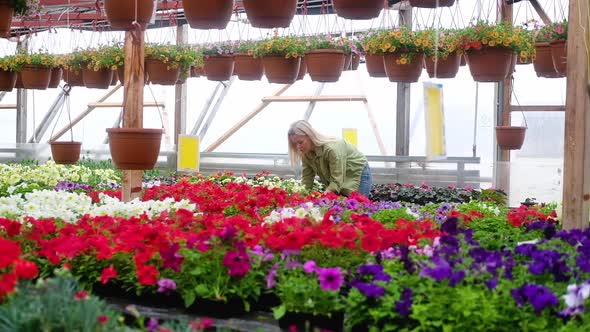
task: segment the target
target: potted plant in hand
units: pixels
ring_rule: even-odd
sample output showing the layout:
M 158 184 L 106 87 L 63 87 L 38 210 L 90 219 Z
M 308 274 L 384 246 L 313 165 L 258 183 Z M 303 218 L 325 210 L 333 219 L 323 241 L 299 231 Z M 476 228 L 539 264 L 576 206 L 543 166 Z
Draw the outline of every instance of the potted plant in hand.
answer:
M 258 42 L 256 41 L 239 41 L 236 45 L 234 56 L 235 62 L 234 71 L 234 75 L 237 75 L 240 80 L 250 80 L 248 81 L 260 80 L 264 74 L 264 68 L 260 57 L 253 57 L 254 49 Z
M 299 37 L 278 37 L 259 42 L 253 51 L 254 56 L 261 58 L 266 76 L 269 82 L 274 83 L 288 84 L 296 81 L 300 70 L 301 62 L 306 50 L 305 44 Z
M 345 66 L 346 54 L 351 54 L 351 49 L 348 40 L 341 38 L 335 38 L 329 35 L 321 35 L 308 38 L 308 50 L 305 56 L 308 72 L 312 81 L 325 82 L 337 82 Z
M 201 49 L 204 59 L 204 69 L 208 80 L 217 81 L 225 81 L 229 80 L 233 73 L 234 69 L 234 43 L 230 41 L 228 42 L 222 42 L 206 45 Z
M 430 29 L 424 31 L 428 39 L 428 44 L 424 45 L 425 57 L 424 63 L 430 78 L 454 78 L 459 70 L 463 51 L 459 49 L 459 37 L 456 30 L 440 30 Z

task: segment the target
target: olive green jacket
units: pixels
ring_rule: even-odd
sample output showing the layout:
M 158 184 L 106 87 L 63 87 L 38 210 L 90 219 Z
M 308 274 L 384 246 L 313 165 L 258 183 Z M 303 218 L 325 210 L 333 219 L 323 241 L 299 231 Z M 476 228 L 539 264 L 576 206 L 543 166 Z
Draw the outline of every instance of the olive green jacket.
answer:
M 303 164 L 302 179 L 303 183 L 308 190 L 312 188 L 315 176 L 318 175 L 321 182 L 327 186 L 327 190 L 343 195 L 348 196 L 350 193 L 359 189 L 361 175 L 364 168 L 367 163 L 366 157 L 360 152 L 355 147 L 343 140 L 336 140 L 338 141 L 328 142 L 321 146 L 316 147 L 314 151 L 304 155 L 302 159 Z

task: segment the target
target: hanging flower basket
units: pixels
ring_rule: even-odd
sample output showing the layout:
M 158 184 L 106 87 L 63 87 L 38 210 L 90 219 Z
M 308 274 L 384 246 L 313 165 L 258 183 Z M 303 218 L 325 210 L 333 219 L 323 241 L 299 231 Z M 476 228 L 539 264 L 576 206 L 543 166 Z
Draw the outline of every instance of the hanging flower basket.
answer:
M 409 0 L 411 7 L 427 8 L 448 7 L 454 5 L 455 1 L 456 0 Z
M 215 56 L 206 56 L 204 59 L 204 70 L 208 80 L 215 81 L 226 81 L 230 79 L 234 70 L 234 55 L 217 55 Z
M 458 72 L 460 65 L 462 56 L 455 53 L 450 54 L 445 58 L 441 58 L 425 57 L 425 60 L 424 60 L 427 71 L 430 78 L 454 78 Z
M 15 87 L 16 82 L 17 78 L 17 73 L 13 71 L 7 71 L 0 69 L 0 91 L 5 91 L 9 92 L 13 90 Z
M 104 7 L 107 18 L 113 30 L 130 30 L 134 29 L 133 23 L 136 19 L 136 14 L 137 16 L 137 21 L 140 25 L 142 30 L 145 30 L 151 19 L 154 8 L 154 0 L 104 0 Z M 137 4 L 137 15 L 136 13 L 136 3 Z
M 495 82 L 504 80 L 509 75 L 514 53 L 512 49 L 501 47 L 485 47 L 479 50 L 471 49 L 466 52 L 466 59 L 471 73 L 475 81 L 484 82 Z
M 546 42 L 535 43 L 536 56 L 533 62 L 533 66 L 538 77 L 553 78 L 558 74 L 555 68 L 553 61 L 552 52 L 550 44 Z
M 383 0 L 364 0 L 360 1 L 356 0 L 333 0 L 332 3 L 337 15 L 344 18 L 357 20 L 362 19 L 370 19 L 378 17 L 380 13 L 384 6 Z
M 6 37 L 10 34 L 12 21 L 12 17 L 14 16 L 14 10 L 11 4 L 11 0 L 0 0 L 0 37 Z
M 56 164 L 64 164 L 68 165 L 70 164 L 74 164 L 78 161 L 80 157 L 81 147 L 82 142 L 70 141 L 54 141 L 50 143 L 52 157 Z
M 424 53 L 418 53 L 407 63 L 402 63 L 405 59 L 400 52 L 396 52 L 392 53 L 386 53 L 384 56 L 384 63 L 387 76 L 391 82 L 417 82 L 421 75 L 423 67 L 424 57 Z
M 496 133 L 497 142 L 500 148 L 506 150 L 517 150 L 521 148 L 523 144 L 527 127 L 519 126 L 499 126 L 495 127 Z
M 305 57 L 307 64 L 307 69 L 312 81 L 321 82 L 334 82 L 338 81 L 343 71 L 345 60 L 345 55 L 342 50 L 334 49 L 317 49 L 308 52 Z
M 133 128 L 108 128 L 107 131 L 109 139 L 109 145 L 113 161 L 116 167 L 123 170 L 142 170 L 153 169 L 156 163 L 158 158 L 163 130 L 159 129 Z
M 62 79 L 63 71 L 64 70 L 60 67 L 53 67 L 51 70 L 51 75 L 50 82 L 48 86 L 48 88 L 57 88 Z
M 553 61 L 556 71 L 561 74 L 566 75 L 567 71 L 567 40 L 554 40 L 550 42 L 551 49 Z
M 285 28 L 289 26 L 296 12 L 297 4 L 297 0 L 243 0 L 243 5 L 251 25 L 251 26 L 261 28 L 276 28 L 281 27 Z
M 388 77 L 385 71 L 384 58 L 382 55 L 370 55 L 365 55 L 366 66 L 370 77 L 377 78 Z
M 285 58 L 284 56 L 276 55 L 263 56 L 262 61 L 266 77 L 270 83 L 290 84 L 296 81 L 300 72 L 302 58 Z
M 62 77 L 63 79 L 68 85 L 73 86 L 84 86 L 84 84 L 82 76 L 82 71 L 74 71 L 66 69 L 64 69 Z
M 51 68 L 46 66 L 34 65 L 24 65 L 21 70 L 21 75 L 23 86 L 27 89 L 33 89 L 44 90 L 48 88 L 51 77 Z
M 107 89 L 110 85 L 113 77 L 113 71 L 110 69 L 101 69 L 95 72 L 93 69 L 83 68 L 82 71 L 82 76 L 85 87 L 90 88 L 103 89 Z
M 183 0 L 184 14 L 190 26 L 195 29 L 225 29 L 231 17 L 234 5 L 234 0 L 217 0 L 213 1 L 209 0 Z
M 169 85 L 175 85 L 179 78 L 180 74 L 180 68 L 169 68 L 167 63 L 164 63 L 163 61 L 155 59 L 146 59 L 145 62 L 146 71 L 149 76 L 149 80 L 152 84 Z
M 121 85 L 124 85 L 124 80 L 125 76 L 124 71 L 124 66 L 122 66 L 117 68 L 117 76 L 119 81 Z M 147 70 L 144 73 L 144 84 L 147 84 L 149 81 L 149 76 Z
M 243 53 L 239 53 L 234 55 L 235 60 L 234 73 L 241 80 L 253 81 L 261 79 L 264 73 L 264 69 L 261 58 L 254 58 L 253 56 Z

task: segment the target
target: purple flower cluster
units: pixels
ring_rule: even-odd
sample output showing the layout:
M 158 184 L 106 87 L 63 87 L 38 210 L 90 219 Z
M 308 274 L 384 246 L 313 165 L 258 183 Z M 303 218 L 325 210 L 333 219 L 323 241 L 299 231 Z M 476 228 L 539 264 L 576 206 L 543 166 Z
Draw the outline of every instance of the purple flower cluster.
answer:
M 355 288 L 356 288 L 361 292 L 367 297 L 378 298 L 385 294 L 385 288 L 379 284 L 377 284 L 378 281 L 387 282 L 391 281 L 391 276 L 383 271 L 383 265 L 373 264 L 368 265 L 363 265 L 358 267 L 358 276 L 352 281 L 350 285 Z
M 546 308 L 553 306 L 557 306 L 559 302 L 557 296 L 551 292 L 548 288 L 542 285 L 538 285 L 529 283 L 527 283 L 519 288 L 515 288 L 511 290 L 511 294 L 514 299 L 519 307 L 521 307 L 528 303 L 532 305 L 537 315 L 540 315 L 542 311 Z
M 166 248 L 160 249 L 160 255 L 163 261 L 163 268 L 169 268 L 177 272 L 180 272 L 182 263 L 183 263 L 184 258 L 179 252 L 180 246 L 178 243 L 174 243 Z
M 358 214 L 362 214 L 370 216 L 382 210 L 401 208 L 402 204 L 398 202 L 373 202 L 369 203 L 361 202 L 353 198 L 348 198 L 333 200 L 326 198 L 320 198 L 313 202 L 315 207 L 322 209 L 328 210 L 335 223 L 342 221 L 344 214 L 352 212 Z
M 82 190 L 87 191 L 92 190 L 92 186 L 91 186 L 87 184 L 83 184 L 71 182 L 67 180 L 62 180 L 55 185 L 54 188 L 55 191 L 71 191 Z

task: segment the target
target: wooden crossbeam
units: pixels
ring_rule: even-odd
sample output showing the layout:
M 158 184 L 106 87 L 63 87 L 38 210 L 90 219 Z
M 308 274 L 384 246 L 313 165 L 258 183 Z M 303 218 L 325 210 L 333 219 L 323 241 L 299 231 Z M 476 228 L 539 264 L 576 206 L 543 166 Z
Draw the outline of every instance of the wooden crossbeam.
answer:
M 0 104 L 0 109 L 16 109 L 17 105 L 15 104 Z
M 566 109 L 564 105 L 528 105 L 522 106 L 512 105 L 509 109 L 513 112 L 561 112 L 566 110 L 564 109 Z

